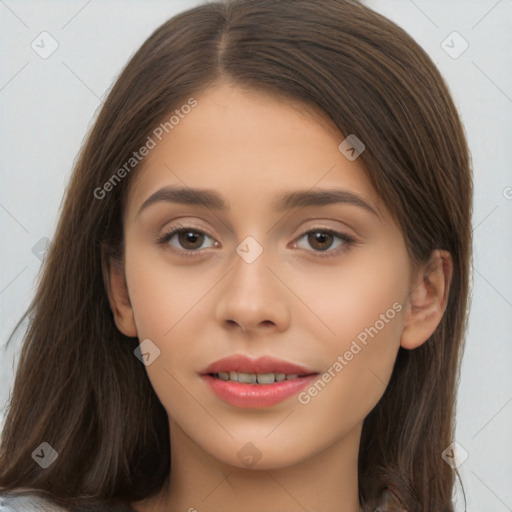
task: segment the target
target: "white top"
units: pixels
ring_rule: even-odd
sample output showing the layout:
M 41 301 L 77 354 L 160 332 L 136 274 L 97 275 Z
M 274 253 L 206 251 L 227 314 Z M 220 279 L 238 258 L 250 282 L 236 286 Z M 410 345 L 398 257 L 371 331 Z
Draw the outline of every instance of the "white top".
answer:
M 59 507 L 51 502 L 32 493 L 28 492 L 23 493 L 19 492 L 15 495 L 9 496 L 0 495 L 0 512 L 67 512 L 67 509 Z

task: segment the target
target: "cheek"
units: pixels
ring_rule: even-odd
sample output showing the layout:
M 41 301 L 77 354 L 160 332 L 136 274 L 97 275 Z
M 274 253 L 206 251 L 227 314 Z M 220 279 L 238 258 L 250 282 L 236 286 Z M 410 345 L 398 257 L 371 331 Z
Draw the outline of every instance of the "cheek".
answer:
M 136 250 L 128 251 L 125 264 L 130 299 L 136 322 L 139 337 L 162 340 L 167 339 L 178 324 L 196 309 L 211 288 L 215 281 L 209 278 L 207 273 L 187 270 L 171 264 L 158 252 L 154 250 L 146 250 L 142 245 Z
M 194 417 L 194 406 L 188 393 L 184 392 L 182 372 L 192 373 L 193 344 L 190 320 L 202 305 L 201 298 L 208 290 L 204 279 L 191 280 L 192 274 L 171 266 L 155 249 L 148 249 L 141 244 L 131 249 L 128 239 L 125 266 L 131 304 L 140 341 L 150 339 L 158 348 L 159 354 L 146 368 L 147 375 L 155 392 L 167 411 L 187 411 L 187 418 Z
M 356 338 L 367 329 L 377 324 L 376 328 L 388 337 L 394 337 L 401 332 L 402 316 L 398 310 L 403 310 L 408 288 L 408 261 L 402 251 L 371 250 L 350 253 L 338 266 L 319 265 L 300 271 L 295 271 L 295 278 L 297 295 L 305 298 L 304 303 L 314 315 L 301 316 L 301 318 L 314 318 L 317 325 L 316 330 L 322 333 L 327 344 L 333 347 L 342 348 L 349 341 Z M 313 332 L 313 324 L 309 327 Z
M 310 322 L 309 329 L 313 332 L 322 329 L 321 350 L 328 355 L 324 377 L 302 393 L 301 403 L 307 407 L 312 415 L 326 414 L 326 425 L 337 425 L 336 418 L 345 417 L 349 425 L 364 418 L 376 404 L 384 392 L 392 372 L 400 342 L 404 321 L 405 300 L 408 287 L 408 260 L 398 252 L 393 254 L 380 251 L 370 255 L 352 259 L 345 267 L 341 266 L 334 271 L 323 268 L 315 275 L 310 275 L 303 283 L 303 290 L 310 289 L 309 305 L 323 321 L 324 327 L 317 322 Z M 319 279 L 324 283 L 322 287 L 318 286 Z

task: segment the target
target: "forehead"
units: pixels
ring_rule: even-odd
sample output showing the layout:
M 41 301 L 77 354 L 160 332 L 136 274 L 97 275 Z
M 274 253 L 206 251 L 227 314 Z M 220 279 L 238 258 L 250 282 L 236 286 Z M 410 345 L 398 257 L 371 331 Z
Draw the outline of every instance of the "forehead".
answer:
M 222 84 L 208 89 L 196 97 L 197 105 L 180 116 L 179 122 L 167 130 L 139 167 L 132 183 L 128 203 L 134 208 L 141 205 L 147 196 L 159 188 L 171 184 L 220 190 L 228 196 L 249 201 L 264 201 L 278 190 L 307 189 L 318 187 L 341 186 L 378 204 L 379 199 L 369 182 L 362 159 L 350 161 L 338 149 L 344 137 L 325 113 L 308 105 L 258 91 L 242 89 L 234 85 Z

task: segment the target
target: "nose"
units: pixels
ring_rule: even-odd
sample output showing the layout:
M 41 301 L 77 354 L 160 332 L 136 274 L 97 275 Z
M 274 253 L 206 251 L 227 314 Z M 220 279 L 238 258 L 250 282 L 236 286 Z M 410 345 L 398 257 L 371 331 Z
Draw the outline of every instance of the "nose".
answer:
M 218 300 L 216 307 L 216 319 L 226 330 L 240 330 L 245 333 L 256 332 L 267 333 L 284 331 L 289 327 L 291 314 L 289 293 L 279 276 L 278 266 L 269 261 L 265 249 L 256 260 L 249 262 L 239 255 L 235 254 L 232 268 L 222 283 L 222 287 L 219 291 Z

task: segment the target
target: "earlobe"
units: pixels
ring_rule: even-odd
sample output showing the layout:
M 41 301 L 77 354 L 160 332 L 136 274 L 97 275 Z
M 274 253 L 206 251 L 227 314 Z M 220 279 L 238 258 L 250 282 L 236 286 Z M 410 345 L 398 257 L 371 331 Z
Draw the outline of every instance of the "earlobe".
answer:
M 401 347 L 411 350 L 417 348 L 428 340 L 439 324 L 444 314 L 447 303 L 453 269 L 453 262 L 449 252 L 442 250 L 434 250 L 431 255 L 428 262 L 420 267 L 415 273 L 410 292 L 409 305 L 401 338 Z
M 109 301 L 116 325 L 120 332 L 130 337 L 137 337 L 137 331 L 132 308 L 130 301 L 123 268 L 121 263 L 110 257 L 103 259 L 103 273 Z

